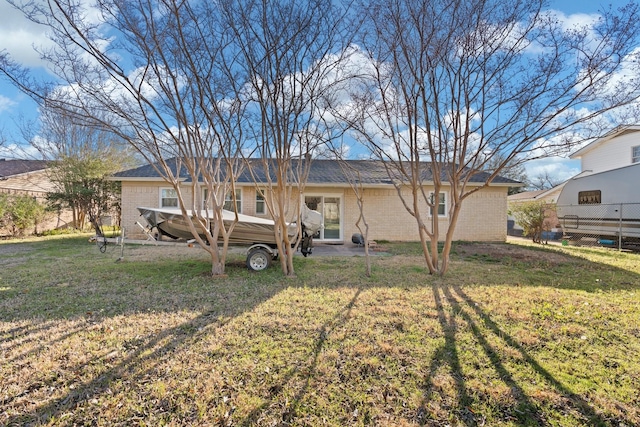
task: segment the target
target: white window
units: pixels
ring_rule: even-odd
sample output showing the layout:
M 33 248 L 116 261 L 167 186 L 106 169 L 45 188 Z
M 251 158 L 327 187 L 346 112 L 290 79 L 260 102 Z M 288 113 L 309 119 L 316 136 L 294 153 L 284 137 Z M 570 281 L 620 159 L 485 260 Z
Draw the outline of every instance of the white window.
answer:
M 240 189 L 236 189 L 235 191 L 236 205 L 236 209 L 238 213 L 242 213 L 242 190 Z M 233 200 L 232 193 L 230 192 L 226 194 L 225 200 L 224 209 L 227 210 L 233 211 Z
M 208 197 L 209 193 L 207 188 L 203 188 L 203 198 L 202 196 L 203 203 L 203 209 L 211 209 L 212 204 Z M 233 211 L 233 199 L 230 191 L 226 196 L 224 204 L 223 209 Z M 236 189 L 236 204 L 238 213 L 241 213 L 241 205 L 242 207 L 241 198 L 241 193 L 242 195 L 241 189 Z
M 437 210 L 437 215 L 440 216 L 446 216 L 447 212 L 446 211 L 446 193 L 439 193 L 439 196 L 437 201 L 434 200 L 434 193 L 429 194 L 431 198 L 431 202 L 434 203 Z M 430 207 L 430 216 L 433 216 L 433 209 L 434 208 Z
M 160 188 L 160 207 L 178 207 L 178 198 L 176 190 L 172 188 Z
M 256 208 L 256 214 L 266 214 L 266 209 L 263 191 L 257 188 L 256 193 L 256 200 L 255 204 Z
M 632 163 L 640 163 L 640 146 L 634 146 L 636 147 L 632 147 Z

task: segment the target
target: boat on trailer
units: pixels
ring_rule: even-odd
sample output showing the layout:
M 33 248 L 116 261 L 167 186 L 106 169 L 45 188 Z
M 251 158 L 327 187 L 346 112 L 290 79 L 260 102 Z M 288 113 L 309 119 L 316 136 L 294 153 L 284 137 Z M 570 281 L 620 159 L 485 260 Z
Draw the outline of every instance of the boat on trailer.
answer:
M 249 246 L 247 253 L 247 268 L 254 270 L 262 270 L 267 268 L 273 260 L 277 258 L 278 254 L 275 232 L 275 222 L 269 219 L 241 214 L 237 214 L 237 220 L 229 237 L 229 245 L 244 245 Z M 158 240 L 165 236 L 175 239 L 193 240 L 194 236 L 190 230 L 188 222 L 180 208 L 160 208 L 138 207 L 138 211 L 145 219 L 151 229 L 157 229 Z M 312 253 L 313 245 L 313 236 L 322 226 L 322 215 L 303 204 L 301 211 L 301 222 L 302 234 L 299 249 L 305 257 Z M 228 210 L 222 210 L 224 227 L 228 229 L 236 219 L 236 213 Z M 295 239 L 298 232 L 298 227 L 296 223 L 289 223 L 287 232 L 291 240 Z M 213 211 L 200 212 L 202 217 L 214 219 Z M 205 231 L 194 221 L 200 237 L 205 239 Z M 193 216 L 193 211 L 186 211 L 187 216 Z

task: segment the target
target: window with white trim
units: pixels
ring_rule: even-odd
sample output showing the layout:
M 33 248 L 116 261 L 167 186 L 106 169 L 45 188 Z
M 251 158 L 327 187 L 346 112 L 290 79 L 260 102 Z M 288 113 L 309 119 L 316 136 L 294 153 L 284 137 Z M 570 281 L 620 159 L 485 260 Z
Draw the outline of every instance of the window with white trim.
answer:
M 437 205 L 435 205 L 437 209 L 437 215 L 440 216 L 446 216 L 447 212 L 446 211 L 446 193 L 442 192 L 439 195 L 437 202 Z M 431 202 L 435 202 L 433 199 L 435 194 L 431 192 L 430 196 L 431 198 Z M 430 216 L 433 216 L 433 209 L 434 208 L 430 207 Z
M 632 163 L 640 163 L 640 146 L 634 146 L 636 147 L 632 147 Z
M 238 188 L 235 191 L 236 205 L 237 213 L 242 213 L 242 190 Z M 233 211 L 233 199 L 231 191 L 229 192 L 228 192 L 225 198 L 224 209 L 227 210 Z
M 176 190 L 172 188 L 160 188 L 160 207 L 177 207 L 179 206 L 178 202 L 178 198 Z
M 256 214 L 260 214 L 262 215 L 266 214 L 266 207 L 265 203 L 264 194 L 262 190 L 258 189 L 256 189 L 256 197 L 255 206 Z

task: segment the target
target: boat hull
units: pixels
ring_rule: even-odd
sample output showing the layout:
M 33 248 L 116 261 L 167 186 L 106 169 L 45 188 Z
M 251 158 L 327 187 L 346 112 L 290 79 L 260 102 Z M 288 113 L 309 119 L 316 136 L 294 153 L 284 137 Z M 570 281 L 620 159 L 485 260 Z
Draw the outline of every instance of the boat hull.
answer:
M 274 228 L 276 224 L 272 220 L 239 214 L 237 222 L 235 222 L 235 213 L 223 209 L 223 223 L 227 230 L 233 225 L 229 240 L 230 244 L 244 245 L 265 244 L 275 247 L 276 243 Z M 177 239 L 185 239 L 189 240 L 194 238 L 187 220 L 180 209 L 168 209 L 137 207 L 139 211 L 151 228 L 156 228 L 161 234 Z M 288 231 L 289 236 L 293 238 L 297 233 L 297 225 L 291 224 Z M 196 225 L 199 237 L 205 238 L 205 229 Z M 213 211 L 208 211 L 208 217 L 213 219 Z M 192 215 L 191 211 L 187 211 L 187 215 Z

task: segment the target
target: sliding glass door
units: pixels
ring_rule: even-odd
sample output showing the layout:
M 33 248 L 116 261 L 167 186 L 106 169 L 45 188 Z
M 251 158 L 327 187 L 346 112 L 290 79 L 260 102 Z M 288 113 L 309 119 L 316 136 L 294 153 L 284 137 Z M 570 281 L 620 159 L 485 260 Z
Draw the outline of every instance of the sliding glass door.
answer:
M 305 196 L 305 202 L 309 208 L 317 211 L 321 213 L 323 217 L 323 221 L 324 227 L 313 237 L 320 240 L 333 241 L 342 241 L 341 214 L 341 198 L 338 196 Z

